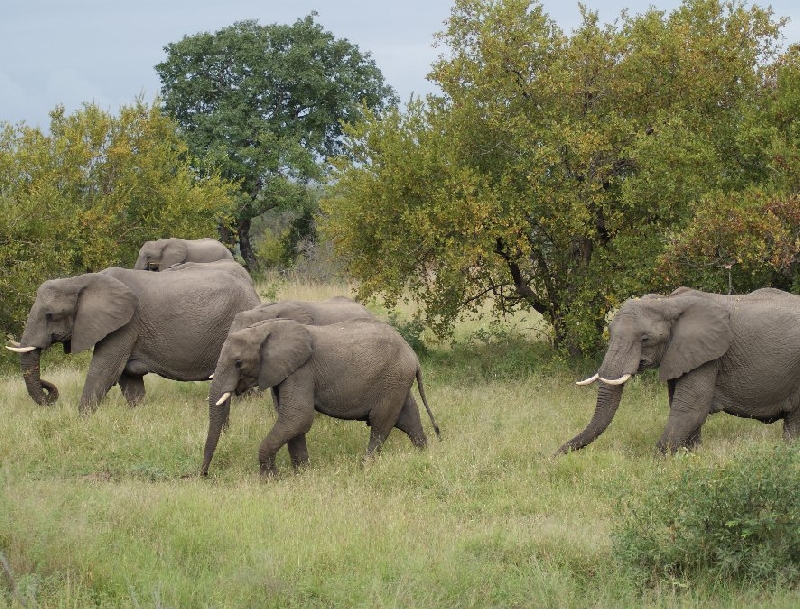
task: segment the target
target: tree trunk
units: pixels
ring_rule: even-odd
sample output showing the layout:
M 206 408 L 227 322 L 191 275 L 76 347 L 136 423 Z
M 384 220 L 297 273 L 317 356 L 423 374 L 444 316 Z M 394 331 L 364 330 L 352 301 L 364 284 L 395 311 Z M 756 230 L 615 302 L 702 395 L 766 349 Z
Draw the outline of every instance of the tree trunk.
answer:
M 237 221 L 237 230 L 241 255 L 245 262 L 245 266 L 250 273 L 257 272 L 257 261 L 252 246 L 250 238 L 251 218 L 243 218 Z

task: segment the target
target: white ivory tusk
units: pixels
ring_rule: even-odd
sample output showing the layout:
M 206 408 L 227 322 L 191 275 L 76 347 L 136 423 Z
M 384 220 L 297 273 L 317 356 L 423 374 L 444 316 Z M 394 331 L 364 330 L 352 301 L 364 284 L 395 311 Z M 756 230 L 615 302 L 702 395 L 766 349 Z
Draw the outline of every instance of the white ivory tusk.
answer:
M 598 374 L 596 374 L 591 377 L 585 379 L 581 381 L 577 381 L 575 385 L 582 386 L 586 386 L 591 384 L 595 382 L 599 378 Z
M 13 340 L 9 340 L 9 343 L 14 347 L 20 347 L 21 345 L 22 344 L 17 341 Z
M 225 392 L 221 397 L 216 403 L 217 406 L 221 406 L 226 400 L 230 398 L 231 394 L 230 392 Z
M 607 379 L 600 377 L 600 381 L 610 385 L 622 385 L 630 379 L 632 375 L 630 374 L 626 374 L 616 379 Z
M 210 380 L 212 380 L 214 375 L 212 374 L 207 378 Z
M 6 346 L 7 349 L 18 353 L 25 353 L 30 352 L 36 350 L 36 347 L 32 346 L 27 347 L 11 346 Z

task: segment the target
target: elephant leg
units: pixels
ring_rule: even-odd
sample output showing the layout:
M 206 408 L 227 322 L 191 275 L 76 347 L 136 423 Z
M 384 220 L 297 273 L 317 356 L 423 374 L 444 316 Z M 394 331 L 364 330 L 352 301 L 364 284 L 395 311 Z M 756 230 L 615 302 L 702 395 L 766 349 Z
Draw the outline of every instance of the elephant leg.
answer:
M 796 408 L 784 417 L 783 426 L 783 438 L 787 441 L 800 438 L 800 407 Z
M 370 427 L 370 439 L 366 451 L 364 459 L 369 460 L 375 452 L 379 452 L 382 445 L 397 422 L 403 402 L 399 401 L 396 395 L 389 394 L 382 397 L 379 402 L 370 412 L 368 420 L 368 424 Z
M 143 400 L 145 396 L 145 388 L 143 376 L 133 376 L 123 372 L 119 380 L 120 390 L 130 406 L 134 407 L 140 404 Z
M 314 418 L 314 412 L 313 386 L 308 387 L 296 387 L 292 390 L 288 387 L 282 387 L 279 393 L 278 414 L 277 420 L 268 434 L 262 441 L 259 448 L 259 457 L 260 469 L 262 476 L 272 476 L 278 473 L 275 464 L 276 454 L 283 445 L 292 442 L 290 452 L 297 451 L 292 457 L 293 464 L 296 458 L 302 459 L 304 452 L 307 461 L 307 451 L 305 451 L 305 435 L 311 428 Z
M 701 436 L 701 428 L 711 410 L 713 395 L 717 373 L 717 361 L 711 361 L 673 381 L 670 393 L 670 411 L 666 427 L 657 445 L 658 450 L 663 453 L 671 453 L 682 447 L 691 448 L 699 444 Z
M 410 391 L 407 397 L 398 417 L 395 427 L 407 434 L 414 446 L 421 448 L 425 448 L 427 444 L 427 439 L 422 426 L 418 406 Z
M 103 397 L 110 391 L 111 387 L 119 381 L 124 365 L 123 361 L 115 368 L 110 370 L 102 358 L 98 358 L 97 349 L 91 362 L 83 390 L 79 406 L 79 412 L 82 414 L 90 414 L 96 409 Z
M 293 467 L 299 467 L 307 464 L 309 460 L 309 457 L 306 444 L 306 436 L 305 433 L 294 437 L 288 441 L 288 449 Z

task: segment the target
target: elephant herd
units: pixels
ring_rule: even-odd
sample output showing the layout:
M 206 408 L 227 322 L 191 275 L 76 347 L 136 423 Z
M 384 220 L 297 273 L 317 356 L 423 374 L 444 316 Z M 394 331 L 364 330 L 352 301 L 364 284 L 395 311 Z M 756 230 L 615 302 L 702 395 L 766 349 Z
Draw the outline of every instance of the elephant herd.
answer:
M 51 404 L 58 398 L 58 389 L 39 375 L 40 352 L 59 342 L 67 353 L 94 349 L 79 405 L 80 413 L 89 414 L 116 383 L 130 406 L 141 402 L 145 393 L 143 377 L 149 373 L 180 381 L 212 380 L 209 395 L 209 425 L 201 471 L 205 476 L 221 433 L 227 422 L 231 397 L 256 387 L 271 391 L 278 419 L 261 443 L 258 454 L 262 476 L 275 475 L 275 454 L 286 443 L 293 466 L 307 463 L 306 435 L 317 411 L 341 419 L 365 421 L 371 429 L 366 458 L 378 451 L 393 427 L 405 432 L 415 446 L 423 448 L 427 441 L 412 388 L 414 380 L 437 437 L 440 432 L 427 401 L 418 357 L 398 332 L 351 299 L 340 296 L 321 302 L 261 302 L 250 276 L 222 244 L 214 240 L 161 239 L 143 244 L 133 269 L 113 267 L 96 273 L 46 281 L 40 286 L 20 340 L 7 347 L 18 353 L 28 393 L 38 404 Z M 594 415 L 584 430 L 559 448 L 558 453 L 580 450 L 606 430 L 621 401 L 624 384 L 637 372 L 657 367 L 668 388 L 669 418 L 657 446 L 662 453 L 699 445 L 706 416 L 719 411 L 768 423 L 782 420 L 786 440 L 800 436 L 800 297 L 770 287 L 745 295 L 717 295 L 682 287 L 667 296 L 649 295 L 624 301 L 609 325 L 609 346 L 598 372 L 578 385 L 600 382 Z
M 94 349 L 79 405 L 81 414 L 90 414 L 115 384 L 132 407 L 145 398 L 144 376 L 149 373 L 180 381 L 212 380 L 209 395 L 209 428 L 202 469 L 205 475 L 230 409 L 230 397 L 255 387 L 272 390 L 278 418 L 258 450 L 262 475 L 275 474 L 275 453 L 286 443 L 294 466 L 308 461 L 305 437 L 317 411 L 343 419 L 365 421 L 371 428 L 367 457 L 379 449 L 394 426 L 407 434 L 415 446 L 424 447 L 427 441 L 411 390 L 414 380 L 437 436 L 440 432 L 427 402 L 418 358 L 399 333 L 351 299 L 340 296 L 316 304 L 293 301 L 262 303 L 247 272 L 221 243 L 211 239 L 192 240 L 166 239 L 144 243 L 134 269 L 114 267 L 95 273 L 45 281 L 38 290 L 20 340 L 7 347 L 19 353 L 23 377 L 30 397 L 39 404 L 52 404 L 58 397 L 58 389 L 40 376 L 41 352 L 59 342 L 67 353 Z

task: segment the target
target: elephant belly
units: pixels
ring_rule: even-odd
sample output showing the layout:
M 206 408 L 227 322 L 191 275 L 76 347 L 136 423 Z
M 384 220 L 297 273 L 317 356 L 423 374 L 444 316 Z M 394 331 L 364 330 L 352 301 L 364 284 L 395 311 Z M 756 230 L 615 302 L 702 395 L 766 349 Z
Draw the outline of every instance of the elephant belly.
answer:
M 363 404 L 349 400 L 321 400 L 317 399 L 314 406 L 316 411 L 331 417 L 347 420 L 367 421 L 369 418 L 371 406 L 367 404 Z
M 146 354 L 141 354 L 129 359 L 125 367 L 125 372 L 132 376 L 142 376 L 149 373 L 155 374 L 168 379 L 185 381 L 208 380 L 214 370 L 216 361 L 206 357 L 202 352 L 191 357 L 178 356 L 168 357 L 156 357 Z
M 742 387 L 737 390 L 723 390 L 716 393 L 713 404 L 712 413 L 721 411 L 735 416 L 759 420 L 767 423 L 771 423 L 782 418 L 788 412 L 796 408 L 795 404 L 798 400 L 797 392 L 779 391 L 774 388 L 769 388 L 762 387 L 760 392 L 750 387 Z

